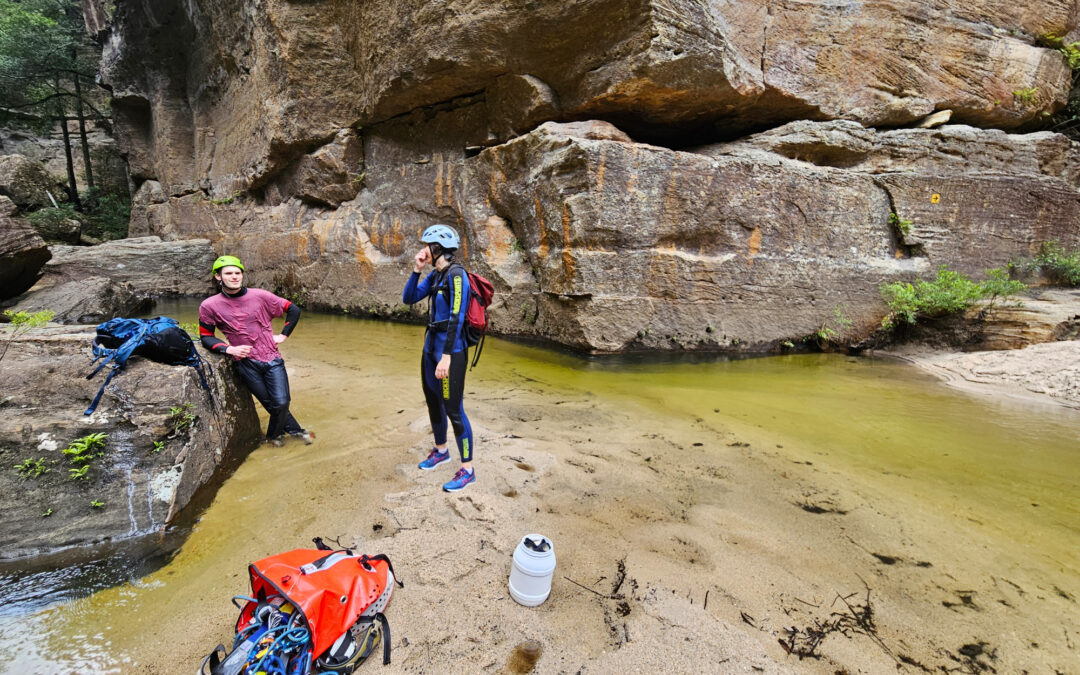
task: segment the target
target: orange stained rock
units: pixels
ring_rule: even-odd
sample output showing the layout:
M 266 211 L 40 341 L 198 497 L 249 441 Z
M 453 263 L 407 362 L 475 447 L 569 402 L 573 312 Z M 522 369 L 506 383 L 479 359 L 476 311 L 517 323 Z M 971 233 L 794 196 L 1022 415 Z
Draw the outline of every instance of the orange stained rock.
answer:
M 604 144 L 601 149 L 601 154 L 597 171 L 596 184 L 596 189 L 598 193 L 602 192 L 603 190 L 604 175 L 606 167 L 606 160 L 607 144 Z
M 756 227 L 752 230 L 749 242 L 749 249 L 747 257 L 750 265 L 752 265 L 754 258 L 759 252 L 761 248 L 762 233 L 760 227 Z
M 570 219 L 568 203 L 564 201 L 562 213 L 563 237 L 562 259 L 565 281 L 568 283 L 572 282 L 575 272 L 575 261 L 571 249 Z
M 399 218 L 395 218 L 393 226 L 390 235 L 390 240 L 387 252 L 392 255 L 399 255 L 404 252 L 404 247 L 405 241 L 402 224 Z
M 354 259 L 358 265 L 361 278 L 364 284 L 370 284 L 375 274 L 375 269 L 374 265 L 367 256 L 361 245 L 354 248 Z

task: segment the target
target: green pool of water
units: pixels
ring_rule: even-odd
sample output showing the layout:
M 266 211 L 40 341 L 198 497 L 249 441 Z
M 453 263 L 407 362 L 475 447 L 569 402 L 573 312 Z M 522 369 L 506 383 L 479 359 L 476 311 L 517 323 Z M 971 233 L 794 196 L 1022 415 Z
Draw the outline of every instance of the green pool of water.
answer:
M 1080 576 L 1076 553 L 1080 537 L 1080 419 L 1076 412 L 1035 404 L 999 402 L 954 391 L 909 366 L 893 361 L 830 355 L 798 355 L 730 361 L 714 359 L 587 359 L 547 349 L 489 338 L 479 367 L 469 375 L 467 391 L 542 390 L 552 398 L 588 395 L 606 406 L 646 406 L 670 428 L 697 425 L 768 441 L 770 450 L 814 463 L 908 503 L 984 524 L 1034 560 L 1074 581 Z M 48 577 L 41 577 L 34 602 L 10 593 L 0 617 L 0 658 L 14 672 L 77 672 L 124 672 L 125 653 L 112 647 L 116 633 L 142 630 L 136 614 L 151 615 L 188 602 L 227 601 L 219 584 L 224 550 L 245 559 L 278 550 L 280 532 L 306 531 L 315 516 L 311 488 L 344 463 L 390 451 L 385 444 L 423 411 L 418 382 L 420 327 L 307 313 L 284 349 L 293 377 L 294 408 L 302 423 L 319 430 L 319 441 L 311 453 L 298 446 L 268 462 L 264 451 L 256 451 L 223 486 L 178 555 L 151 575 L 137 565 L 126 571 L 123 562 L 105 562 L 114 578 L 131 580 L 80 598 L 61 593 L 50 603 Z M 196 302 L 159 305 L 156 312 L 194 322 Z M 276 534 L 261 532 L 268 508 L 274 510 Z

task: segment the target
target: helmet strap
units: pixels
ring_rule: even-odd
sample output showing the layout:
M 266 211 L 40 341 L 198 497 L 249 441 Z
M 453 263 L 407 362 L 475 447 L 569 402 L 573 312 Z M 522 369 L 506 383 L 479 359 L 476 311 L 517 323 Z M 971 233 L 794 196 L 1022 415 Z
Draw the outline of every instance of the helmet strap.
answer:
M 441 245 L 436 242 L 427 243 L 431 259 L 432 265 L 435 266 L 439 257 L 445 255 L 445 250 Z

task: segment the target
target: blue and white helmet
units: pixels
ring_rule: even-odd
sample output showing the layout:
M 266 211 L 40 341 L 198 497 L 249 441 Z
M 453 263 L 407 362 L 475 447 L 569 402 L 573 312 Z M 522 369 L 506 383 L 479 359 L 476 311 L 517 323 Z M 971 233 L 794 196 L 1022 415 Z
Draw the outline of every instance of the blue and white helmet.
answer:
M 450 250 L 455 250 L 459 248 L 460 242 L 459 236 L 455 230 L 447 225 L 440 224 L 436 224 L 425 229 L 421 236 L 420 240 L 424 243 L 438 243 L 443 249 Z

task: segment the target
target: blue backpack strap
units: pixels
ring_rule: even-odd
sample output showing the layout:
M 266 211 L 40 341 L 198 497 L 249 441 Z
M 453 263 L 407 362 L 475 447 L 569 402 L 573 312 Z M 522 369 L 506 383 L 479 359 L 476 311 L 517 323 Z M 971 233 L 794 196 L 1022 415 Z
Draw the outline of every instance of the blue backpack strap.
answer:
M 99 403 L 108 384 L 121 368 L 114 365 L 113 369 L 109 373 L 94 399 L 84 413 L 86 415 L 91 415 L 95 410 Z

